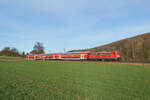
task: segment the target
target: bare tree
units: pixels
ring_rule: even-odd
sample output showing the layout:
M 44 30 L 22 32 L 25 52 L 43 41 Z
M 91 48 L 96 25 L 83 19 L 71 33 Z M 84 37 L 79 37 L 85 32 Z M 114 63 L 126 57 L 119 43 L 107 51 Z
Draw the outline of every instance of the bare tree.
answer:
M 38 42 L 36 42 L 33 48 L 33 51 L 37 52 L 35 53 L 38 54 L 43 54 L 44 52 L 44 47 L 42 43 Z
M 131 40 L 131 46 L 132 58 L 134 62 L 135 59 L 135 41 L 133 40 Z

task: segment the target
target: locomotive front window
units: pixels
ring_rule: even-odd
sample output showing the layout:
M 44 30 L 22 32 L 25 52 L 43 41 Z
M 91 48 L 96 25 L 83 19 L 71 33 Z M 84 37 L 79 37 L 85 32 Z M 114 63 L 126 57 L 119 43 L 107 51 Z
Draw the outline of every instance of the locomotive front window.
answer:
M 118 55 L 121 55 L 119 54 L 121 53 L 117 52 Z

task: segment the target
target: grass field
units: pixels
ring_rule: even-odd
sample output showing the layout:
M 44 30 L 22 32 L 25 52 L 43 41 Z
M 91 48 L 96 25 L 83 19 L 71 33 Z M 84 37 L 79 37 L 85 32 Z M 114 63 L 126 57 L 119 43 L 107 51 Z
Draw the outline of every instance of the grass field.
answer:
M 80 62 L 63 62 L 41 61 L 12 61 L 8 60 L 7 62 L 0 61 L 0 100 L 150 100 L 150 66 L 140 66 L 120 64 L 108 64 Z
M 5 56 L 0 56 L 0 62 L 15 61 L 21 61 L 26 59 L 22 57 L 13 57 L 9 56 L 11 57 Z

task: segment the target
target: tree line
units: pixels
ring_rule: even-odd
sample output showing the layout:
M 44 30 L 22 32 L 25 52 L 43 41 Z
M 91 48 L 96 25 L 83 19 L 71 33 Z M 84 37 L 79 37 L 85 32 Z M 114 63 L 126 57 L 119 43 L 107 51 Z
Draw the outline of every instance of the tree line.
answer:
M 13 47 L 14 48 L 8 47 L 4 47 L 0 52 L 0 56 L 17 56 L 24 57 L 29 54 L 43 54 L 46 53 L 44 51 L 44 47 L 42 43 L 38 42 L 36 42 L 33 47 L 33 50 L 29 52 L 31 53 L 26 52 L 28 53 L 25 53 L 25 51 L 21 52 L 20 53 L 18 49 Z
M 0 52 L 0 56 L 23 56 L 24 57 L 25 56 L 25 52 L 24 51 L 20 53 L 18 49 L 9 47 L 4 47 Z
M 142 38 L 141 37 L 134 39 L 130 39 L 125 43 L 121 45 L 119 46 L 121 47 L 116 47 L 117 50 L 120 51 L 121 56 L 121 60 L 124 61 L 139 62 L 150 62 L 150 39 L 146 38 Z

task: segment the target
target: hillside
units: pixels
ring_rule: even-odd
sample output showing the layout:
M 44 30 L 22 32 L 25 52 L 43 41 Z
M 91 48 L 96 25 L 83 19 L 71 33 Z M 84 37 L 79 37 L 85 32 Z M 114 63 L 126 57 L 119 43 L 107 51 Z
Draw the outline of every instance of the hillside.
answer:
M 121 60 L 124 61 L 130 61 L 145 62 L 150 62 L 150 33 L 144 33 L 146 34 L 139 35 L 129 38 L 114 42 L 106 45 L 100 46 L 94 48 L 81 50 L 74 50 L 77 51 L 111 51 L 115 50 L 120 51 L 121 56 Z

